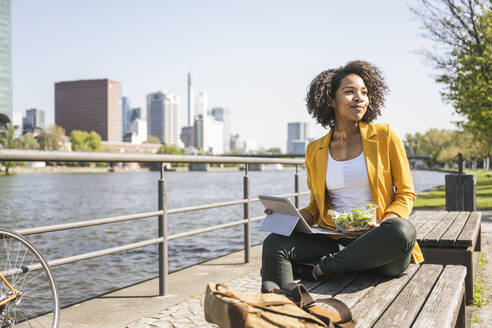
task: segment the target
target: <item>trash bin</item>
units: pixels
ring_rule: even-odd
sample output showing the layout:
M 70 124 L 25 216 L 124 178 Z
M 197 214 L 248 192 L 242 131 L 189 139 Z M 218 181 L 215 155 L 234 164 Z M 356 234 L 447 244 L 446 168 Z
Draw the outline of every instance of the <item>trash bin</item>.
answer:
M 476 180 L 475 175 L 471 174 L 445 174 L 446 204 L 446 211 L 476 211 Z

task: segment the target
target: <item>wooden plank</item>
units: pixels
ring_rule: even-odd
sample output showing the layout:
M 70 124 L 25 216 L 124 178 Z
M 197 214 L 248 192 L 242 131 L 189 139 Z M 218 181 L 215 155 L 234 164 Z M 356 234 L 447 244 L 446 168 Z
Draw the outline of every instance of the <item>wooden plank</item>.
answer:
M 445 234 L 443 234 L 439 242 L 439 246 L 448 247 L 454 246 L 455 243 L 459 235 L 463 229 L 470 215 L 470 212 L 460 212 L 459 214 L 449 229 L 447 230 Z
M 444 235 L 451 226 L 460 212 L 451 211 L 446 213 L 446 215 L 437 223 L 434 226 L 425 237 L 420 240 L 419 243 L 422 246 L 438 246 L 442 235 Z
M 336 296 L 336 298 L 342 301 L 350 308 L 351 308 L 375 286 L 384 278 L 380 275 L 372 274 L 361 274 L 359 277 L 347 286 L 340 292 Z
M 425 264 L 424 263 L 389 307 L 379 319 L 374 326 L 376 328 L 386 328 L 390 327 L 399 328 L 406 328 L 411 326 L 431 291 L 434 284 L 437 280 L 443 269 L 443 265 Z
M 422 225 L 429 220 L 433 213 L 437 212 L 435 211 L 415 211 L 409 218 L 409 220 L 414 226 L 417 229 Z
M 460 266 L 448 265 L 443 271 L 424 306 L 420 312 L 413 326 L 411 326 L 416 328 L 431 327 L 438 327 L 442 328 L 453 327 L 458 315 L 460 309 L 460 305 L 462 301 L 464 284 L 463 284 L 466 273 L 466 267 Z
M 480 226 L 482 213 L 480 212 L 472 212 L 461 233 L 457 239 L 455 245 L 458 247 L 462 247 L 473 246 L 476 240 Z
M 404 274 L 395 278 L 386 278 L 369 292 L 356 304 L 352 310 L 353 317 L 358 319 L 358 323 L 357 328 L 372 327 L 379 317 L 393 301 L 393 300 L 417 271 L 421 266 L 416 264 L 411 264 Z
M 421 241 L 447 213 L 446 211 L 439 211 L 432 213 L 432 214 L 428 220 L 417 229 L 416 228 L 417 234 L 417 240 L 420 244 Z
M 360 274 L 352 272 L 350 273 L 339 274 L 329 279 L 324 281 L 320 284 L 318 283 L 305 285 L 309 291 L 313 298 L 325 298 L 328 296 L 333 296 L 337 294 L 345 288 L 349 284 L 356 279 Z

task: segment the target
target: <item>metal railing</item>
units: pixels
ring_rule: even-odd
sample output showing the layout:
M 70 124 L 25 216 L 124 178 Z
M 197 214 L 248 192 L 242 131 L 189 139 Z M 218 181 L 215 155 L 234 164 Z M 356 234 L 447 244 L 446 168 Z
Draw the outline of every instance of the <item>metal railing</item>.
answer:
M 168 293 L 168 241 L 240 225 L 244 225 L 244 259 L 245 263 L 250 263 L 251 237 L 251 222 L 262 220 L 264 216 L 251 218 L 250 211 L 250 203 L 259 202 L 259 198 L 250 198 L 249 164 L 282 164 L 295 165 L 294 184 L 294 193 L 284 194 L 277 196 L 295 198 L 295 206 L 299 208 L 299 196 L 309 192 L 299 192 L 299 165 L 303 165 L 304 160 L 300 159 L 212 156 L 176 155 L 154 155 L 71 152 L 43 151 L 9 150 L 0 149 L 0 161 L 36 161 L 59 162 L 125 162 L 160 163 L 160 177 L 158 181 L 158 210 L 149 212 L 99 219 L 17 230 L 21 235 L 26 235 L 65 230 L 154 217 L 158 216 L 158 238 L 137 242 L 49 261 L 49 265 L 52 267 L 125 251 L 157 244 L 159 248 L 159 295 L 163 296 Z M 223 163 L 245 164 L 243 183 L 243 199 L 224 202 L 172 209 L 167 209 L 167 188 L 164 176 L 164 163 Z M 193 211 L 236 205 L 243 204 L 243 219 L 236 221 L 181 233 L 169 235 L 167 231 L 168 215 Z M 40 269 L 34 267 L 29 270 Z

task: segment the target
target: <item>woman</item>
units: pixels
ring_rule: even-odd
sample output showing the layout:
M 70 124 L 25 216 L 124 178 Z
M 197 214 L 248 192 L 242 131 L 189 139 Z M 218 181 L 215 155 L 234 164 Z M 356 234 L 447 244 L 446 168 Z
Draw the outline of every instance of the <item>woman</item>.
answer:
M 387 87 L 378 69 L 366 61 L 353 61 L 340 68 L 324 71 L 311 82 L 307 97 L 307 110 L 322 126 L 331 128 L 327 135 L 309 144 L 305 158 L 307 173 L 307 182 L 310 192 L 310 203 L 299 212 L 309 224 L 335 230 L 332 218 L 326 213 L 330 209 L 340 212 L 356 208 L 365 208 L 365 204 L 377 204 L 378 223 L 371 224 L 368 230 L 350 233 L 342 238 L 318 234 L 310 235 L 296 232 L 289 237 L 271 234 L 264 241 L 262 259 L 262 281 L 274 281 L 282 288 L 294 279 L 294 273 L 304 279 L 311 278 L 315 280 L 350 271 L 369 270 L 390 276 L 399 275 L 407 269 L 411 259 L 417 264 L 424 260 L 416 241 L 416 233 L 412 224 L 407 220 L 416 197 L 407 158 L 401 140 L 388 125 L 370 123 L 380 115 Z

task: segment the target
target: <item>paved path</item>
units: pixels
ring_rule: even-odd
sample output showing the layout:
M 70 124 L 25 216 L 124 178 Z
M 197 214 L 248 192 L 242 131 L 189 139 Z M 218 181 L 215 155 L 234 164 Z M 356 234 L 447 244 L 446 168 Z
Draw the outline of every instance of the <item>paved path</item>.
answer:
M 489 301 L 489 304 L 475 310 L 475 316 L 476 320 L 471 324 L 473 328 L 488 328 L 492 327 L 492 211 L 482 211 L 483 215 L 482 217 L 481 236 L 481 253 L 487 262 L 483 266 L 480 272 L 482 278 L 484 290 L 482 297 Z
M 128 328 L 152 328 L 171 327 L 175 328 L 202 327 L 216 327 L 215 325 L 207 323 L 204 319 L 203 312 L 203 303 L 204 293 L 191 298 L 179 304 L 171 306 L 155 314 L 133 322 L 125 327 Z M 482 253 L 488 262 L 483 267 L 481 273 L 485 290 L 483 297 L 491 302 L 482 307 L 475 310 L 475 322 L 472 322 L 472 328 L 488 328 L 492 327 L 492 211 L 484 211 L 482 219 Z M 244 276 L 235 279 L 231 281 L 223 281 L 232 289 L 254 293 L 259 291 L 260 287 L 260 277 L 258 271 L 254 271 Z M 468 313 L 473 309 L 468 307 Z
M 149 317 L 144 318 L 134 322 L 127 326 L 127 328 L 142 328 L 169 327 L 178 328 L 201 327 L 217 327 L 216 325 L 207 323 L 204 318 L 203 305 L 204 293 L 191 298 L 183 303 L 172 306 L 164 310 Z M 242 277 L 224 283 L 231 289 L 252 293 L 259 293 L 261 283 L 259 273 L 256 271 Z
M 253 292 L 259 292 L 259 274 L 261 258 L 261 246 L 255 246 L 251 248 L 250 263 L 244 264 L 244 252 L 240 251 L 180 270 L 169 275 L 169 293 L 165 296 L 158 296 L 158 279 L 152 279 L 120 290 L 96 297 L 87 301 L 62 309 L 60 317 L 60 328 L 111 328 L 134 327 L 204 327 L 203 312 L 200 302 L 207 283 L 212 282 L 218 282 L 227 283 L 231 286 L 241 285 Z

